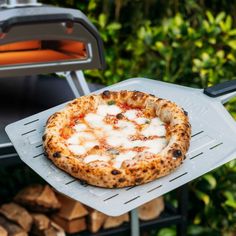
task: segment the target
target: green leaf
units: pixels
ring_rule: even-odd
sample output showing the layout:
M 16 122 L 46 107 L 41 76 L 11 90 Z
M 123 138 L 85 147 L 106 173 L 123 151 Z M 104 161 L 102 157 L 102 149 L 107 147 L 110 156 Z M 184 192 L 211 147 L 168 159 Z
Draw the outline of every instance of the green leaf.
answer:
M 111 100 L 106 103 L 109 105 L 113 105 L 117 103 L 113 100 Z
M 103 28 L 104 28 L 106 24 L 107 20 L 107 19 L 106 15 L 102 13 L 102 14 L 99 15 L 98 22 L 102 29 Z
M 202 61 L 196 58 L 194 59 L 193 60 L 193 64 L 197 67 L 199 68 L 202 67 Z
M 156 42 L 155 43 L 155 47 L 157 50 L 161 50 L 164 49 L 164 44 L 162 42 L 158 41 Z
M 211 189 L 213 189 L 217 186 L 217 182 L 215 178 L 212 174 L 207 174 L 203 176 L 203 180 L 204 178 L 208 183 L 210 185 Z
M 97 5 L 96 1 L 92 0 L 90 0 L 88 6 L 88 10 L 90 11 L 94 11 L 92 10 L 96 9 Z
M 231 29 L 232 25 L 232 18 L 229 14 L 226 18 L 225 26 L 226 26 L 227 31 L 229 31 Z
M 110 23 L 107 27 L 107 30 L 110 30 L 115 31 L 121 29 L 121 27 L 122 27 L 120 23 L 114 22 Z
M 211 24 L 214 24 L 215 22 L 215 21 L 214 17 L 210 11 L 207 11 L 206 14 L 208 19 Z
M 195 192 L 197 197 L 202 201 L 203 201 L 205 205 L 208 205 L 210 201 L 210 199 L 209 195 L 208 195 L 205 193 L 199 190 L 196 190 Z
M 174 229 L 168 228 L 164 228 L 162 229 L 158 232 L 157 236 L 176 236 L 176 230 Z
M 227 42 L 228 46 L 230 46 L 232 49 L 236 50 L 236 38 L 235 40 L 231 40 Z
M 217 23 L 221 22 L 225 17 L 226 13 L 225 15 L 225 12 L 221 12 L 216 16 L 215 21 Z
M 236 34 L 236 29 L 233 29 L 229 31 L 228 34 L 230 36 L 235 36 Z
M 216 44 L 216 39 L 214 38 L 209 38 L 208 42 L 209 40 L 209 43 L 214 44 Z
M 195 41 L 195 45 L 200 48 L 202 48 L 203 44 L 204 43 L 200 40 L 196 40 L 198 41 Z

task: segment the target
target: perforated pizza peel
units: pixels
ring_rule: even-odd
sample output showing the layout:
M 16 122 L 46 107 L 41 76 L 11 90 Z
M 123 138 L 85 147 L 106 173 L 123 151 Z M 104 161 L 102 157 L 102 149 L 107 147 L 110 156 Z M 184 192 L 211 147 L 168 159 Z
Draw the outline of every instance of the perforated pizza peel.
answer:
M 192 135 L 190 148 L 183 165 L 167 176 L 146 184 L 138 186 L 120 189 L 108 189 L 84 185 L 74 178 L 59 169 L 50 161 L 44 156 L 42 145 L 42 135 L 44 131 L 45 123 L 49 116 L 65 106 L 65 103 L 11 124 L 6 127 L 6 131 L 17 152 L 22 160 L 57 190 L 79 201 L 108 215 L 117 216 L 129 211 L 190 181 L 220 166 L 236 157 L 236 123 L 226 110 L 222 104 L 232 97 L 236 95 L 236 85 L 235 81 L 228 84 L 204 91 L 211 96 L 221 96 L 214 98 L 205 95 L 201 89 L 195 89 L 166 83 L 142 78 L 133 78 L 105 88 L 111 90 L 136 90 L 146 92 L 175 102 L 187 111 L 192 125 Z M 95 92 L 100 94 L 105 89 Z

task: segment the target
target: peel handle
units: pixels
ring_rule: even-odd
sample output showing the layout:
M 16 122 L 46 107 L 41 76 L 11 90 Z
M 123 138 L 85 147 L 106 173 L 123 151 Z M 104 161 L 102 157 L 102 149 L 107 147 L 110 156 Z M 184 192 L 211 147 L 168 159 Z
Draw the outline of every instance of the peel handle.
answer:
M 236 80 L 232 80 L 225 82 L 209 87 L 204 89 L 203 92 L 205 94 L 208 96 L 215 98 L 215 97 L 219 97 L 219 98 L 223 104 L 224 103 L 227 102 L 229 99 L 235 96 L 236 96 Z

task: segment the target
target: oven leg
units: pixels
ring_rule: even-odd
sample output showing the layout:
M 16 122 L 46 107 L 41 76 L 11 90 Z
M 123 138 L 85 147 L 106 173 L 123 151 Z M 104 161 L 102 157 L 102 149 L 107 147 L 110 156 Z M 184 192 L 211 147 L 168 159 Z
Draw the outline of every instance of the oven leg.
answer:
M 73 93 L 76 96 L 74 97 L 78 97 L 89 94 L 90 92 L 89 88 L 82 71 L 72 71 L 68 72 L 62 73 L 58 73 L 59 75 L 61 74 L 66 77 L 68 83 L 71 88 Z
M 178 193 L 178 213 L 182 216 L 182 220 L 180 224 L 177 225 L 177 235 L 180 236 L 186 236 L 187 234 L 187 226 L 188 208 L 188 185 L 186 184 L 180 187 L 179 186 Z
M 139 236 L 140 234 L 139 229 L 140 231 L 139 222 L 139 221 L 137 209 L 135 209 L 131 211 L 131 236 Z

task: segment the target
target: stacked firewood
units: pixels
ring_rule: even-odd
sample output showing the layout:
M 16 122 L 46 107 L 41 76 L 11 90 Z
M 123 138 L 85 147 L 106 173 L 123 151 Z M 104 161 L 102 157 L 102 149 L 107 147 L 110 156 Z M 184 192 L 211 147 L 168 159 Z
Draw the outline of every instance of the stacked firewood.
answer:
M 0 206 L 0 236 L 25 236 L 29 235 L 42 236 L 63 236 L 67 233 L 75 233 L 87 230 L 93 233 L 97 232 L 102 228 L 107 229 L 117 227 L 121 225 L 125 222 L 129 222 L 129 213 L 116 217 L 111 217 L 83 205 L 79 202 L 53 191 L 53 189 L 47 185 L 31 185 L 20 191 L 14 198 L 12 202 L 4 204 Z M 138 208 L 138 212 L 140 220 L 150 220 L 158 217 L 164 209 L 164 202 L 162 196 Z

